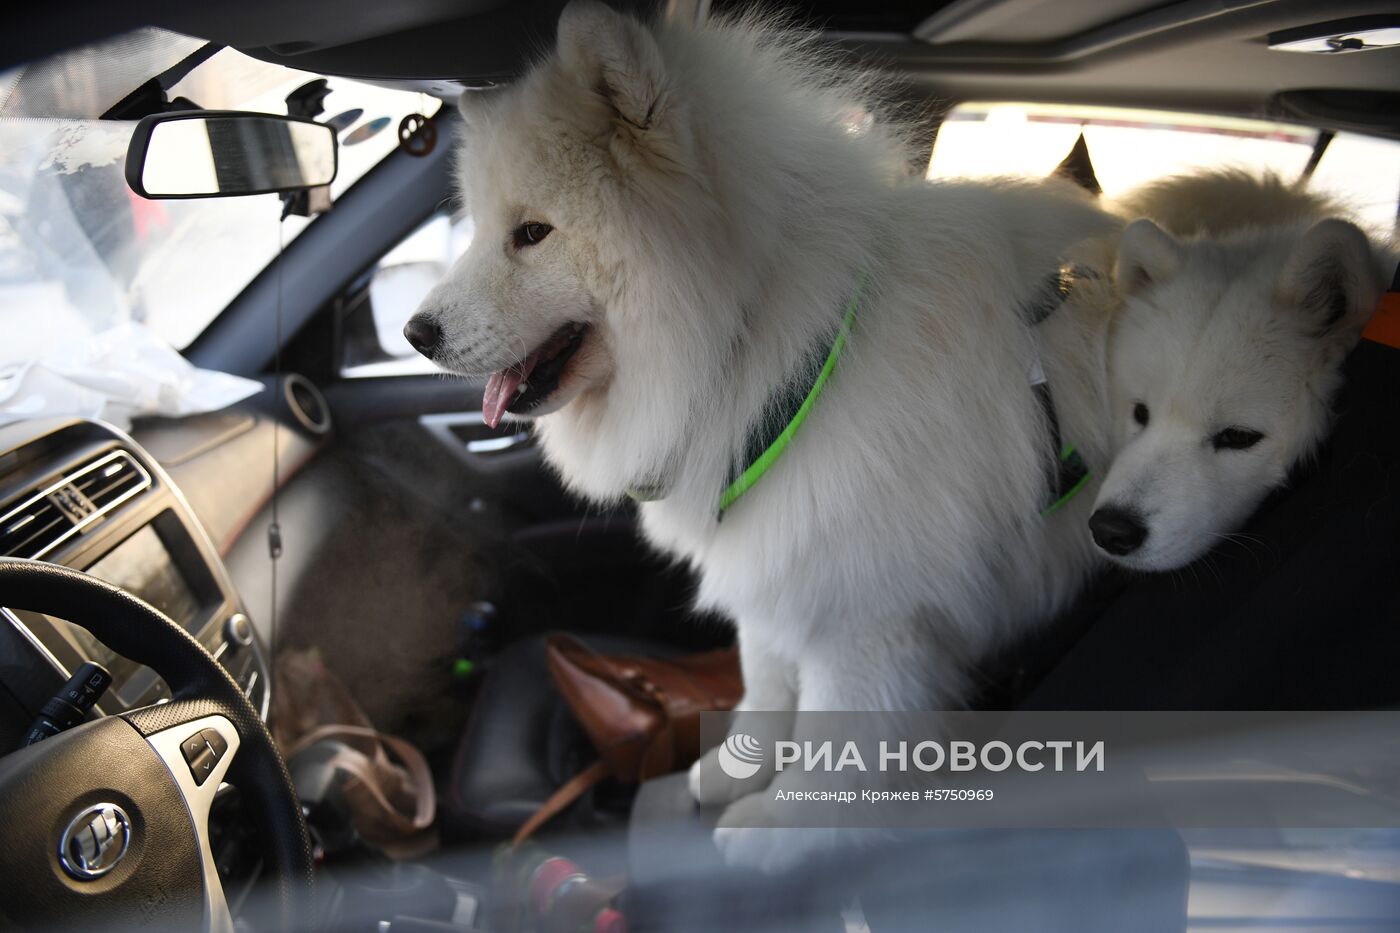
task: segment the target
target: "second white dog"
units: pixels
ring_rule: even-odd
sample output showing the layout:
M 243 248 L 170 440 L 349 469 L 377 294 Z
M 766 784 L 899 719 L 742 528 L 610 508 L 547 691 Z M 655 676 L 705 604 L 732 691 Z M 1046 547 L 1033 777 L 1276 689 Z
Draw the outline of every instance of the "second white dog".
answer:
M 1113 316 L 1106 349 L 1115 456 L 1104 479 L 1090 524 L 1096 543 L 1111 560 L 1135 569 L 1158 571 L 1182 568 L 1227 537 L 1325 436 L 1331 424 L 1331 404 L 1342 379 L 1342 360 L 1359 338 L 1395 261 L 1323 199 L 1272 179 L 1225 171 L 1163 180 L 1130 195 L 1118 208 L 1137 220 L 1126 229 L 1117 250 Z M 1071 304 L 1105 300 L 1100 288 Z

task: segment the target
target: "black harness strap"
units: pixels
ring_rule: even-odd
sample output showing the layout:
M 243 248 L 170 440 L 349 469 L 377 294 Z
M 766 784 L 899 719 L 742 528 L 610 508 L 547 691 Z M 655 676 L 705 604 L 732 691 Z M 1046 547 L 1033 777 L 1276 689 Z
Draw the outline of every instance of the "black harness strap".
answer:
M 1063 442 L 1059 420 L 1048 381 L 1043 376 L 1033 384 L 1032 390 L 1040 404 L 1045 417 L 1051 440 L 1048 501 L 1041 511 L 1041 515 L 1049 515 L 1069 501 L 1087 482 L 1091 471 L 1075 447 Z M 1035 327 L 1047 319 L 1066 302 L 1077 279 L 1094 277 L 1096 273 L 1084 267 L 1067 266 L 1048 277 L 1037 296 L 1021 308 L 1021 317 L 1028 327 Z

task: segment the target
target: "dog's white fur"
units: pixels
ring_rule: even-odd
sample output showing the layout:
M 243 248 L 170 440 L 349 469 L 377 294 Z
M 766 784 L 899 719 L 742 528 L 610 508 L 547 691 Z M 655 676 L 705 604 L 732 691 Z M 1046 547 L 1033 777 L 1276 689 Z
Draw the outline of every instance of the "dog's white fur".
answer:
M 1139 570 L 1168 570 L 1186 566 L 1230 534 L 1326 435 L 1343 359 L 1357 340 L 1385 283 L 1385 256 L 1328 201 L 1272 178 L 1222 171 L 1159 181 L 1129 196 L 1117 208 L 1134 221 L 1124 232 L 1117 252 L 1116 297 L 1121 306 L 1113 316 L 1108 352 L 1115 457 L 1099 491 L 1096 506 L 1124 509 L 1140 516 L 1149 533 L 1138 550 L 1112 559 Z M 1228 427 L 1263 435 L 1248 449 L 1217 449 L 1211 439 Z
M 804 43 L 751 19 L 711 26 L 643 25 L 595 4 L 575 3 L 560 18 L 557 50 L 516 85 L 487 96 L 463 95 L 467 129 L 459 180 L 478 229 L 472 247 L 423 306 L 445 337 L 434 359 L 451 370 L 475 376 L 516 363 L 566 322 L 591 328 L 553 397 L 535 413 L 545 453 L 570 488 L 598 502 L 617 501 L 631 487 L 662 486 L 666 497 L 640 506 L 642 527 L 652 543 L 700 571 L 697 603 L 736 620 L 747 691 L 740 711 L 944 709 L 965 702 L 971 666 L 1000 640 L 1063 607 L 1097 559 L 1085 527 L 1093 490 L 1046 519 L 1048 427 L 1028 381 L 1038 350 L 1053 387 L 1063 433 L 1096 466 L 1110 455 L 1104 349 L 1112 302 L 1086 303 L 1031 330 L 1019 315 L 1072 244 L 1115 228 L 1115 221 L 1066 188 L 1027 183 L 929 185 L 905 175 L 905 148 L 882 128 L 851 129 L 868 98 Z M 718 498 L 771 391 L 833 333 L 862 270 L 869 280 L 838 372 L 785 455 L 720 522 Z M 800 856 L 790 837 L 746 828 L 763 821 L 766 793 L 734 803 L 715 835 L 730 862 L 775 869 Z M 720 804 L 762 787 L 765 780 L 706 782 L 718 770 L 701 762 L 691 784 L 701 801 Z M 525 222 L 548 223 L 554 231 L 536 245 L 520 248 L 511 233 Z

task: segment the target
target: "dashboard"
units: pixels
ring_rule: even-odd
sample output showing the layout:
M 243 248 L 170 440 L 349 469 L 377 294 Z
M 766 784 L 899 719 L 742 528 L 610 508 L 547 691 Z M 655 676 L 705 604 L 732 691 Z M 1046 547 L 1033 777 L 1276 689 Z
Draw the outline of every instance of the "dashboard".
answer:
M 215 546 L 195 512 L 157 459 L 129 436 L 101 423 L 69 419 L 23 421 L 0 427 L 0 555 L 44 560 L 81 570 L 120 587 L 161 610 L 203 644 L 243 688 L 266 718 L 271 687 L 267 644 L 248 614 Z M 149 669 L 112 652 L 81 628 L 44 614 L 0 609 L 0 748 L 13 749 L 41 706 L 84 661 L 95 661 L 110 670 L 114 680 L 93 715 L 110 714 L 159 702 L 171 696 L 168 686 Z

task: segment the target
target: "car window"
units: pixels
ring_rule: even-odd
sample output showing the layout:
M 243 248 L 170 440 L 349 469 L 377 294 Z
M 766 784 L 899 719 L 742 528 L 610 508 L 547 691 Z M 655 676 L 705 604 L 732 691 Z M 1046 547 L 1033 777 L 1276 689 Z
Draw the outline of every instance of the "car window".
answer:
M 1208 115 L 1145 110 L 1020 103 L 968 103 L 953 109 L 940 129 L 928 169 L 929 178 L 982 177 L 1011 174 L 1048 175 L 1069 152 L 1082 131 L 1099 181 L 1107 197 L 1119 196 L 1146 182 L 1199 169 L 1237 167 L 1253 171 L 1270 170 L 1285 179 L 1299 179 L 1308 165 L 1319 131 L 1294 125 Z M 1386 237 L 1395 231 L 1400 190 L 1400 143 L 1340 132 L 1328 145 L 1309 185 L 1337 199 L 1373 232 Z
M 295 216 L 281 223 L 278 195 L 202 200 L 147 201 L 130 193 L 123 176 L 124 156 L 134 123 L 96 119 L 114 101 L 98 99 L 125 92 L 103 86 L 83 95 L 70 93 L 73 86 L 89 82 L 109 57 L 115 68 L 130 51 L 130 43 L 108 42 L 0 74 L 0 236 L 0 328 L 8 338 L 0 350 L 0 374 L 13 371 L 49 351 L 130 321 L 140 322 L 179 350 L 185 348 L 310 220 Z M 331 77 L 322 120 L 336 120 L 340 133 L 339 173 L 331 193 L 339 196 L 396 147 L 398 120 L 412 112 L 433 113 L 441 103 L 432 97 Z M 224 48 L 171 88 L 171 97 L 185 97 L 206 109 L 239 109 L 285 114 L 287 94 L 320 76 L 262 62 Z
M 344 311 L 341 375 L 350 378 L 426 374 L 440 371 L 432 362 L 414 350 L 402 334 L 403 327 L 432 287 L 441 280 L 455 260 L 463 254 L 471 242 L 475 230 L 470 216 L 453 216 L 444 210 L 435 214 L 380 259 L 366 281 L 353 291 Z

